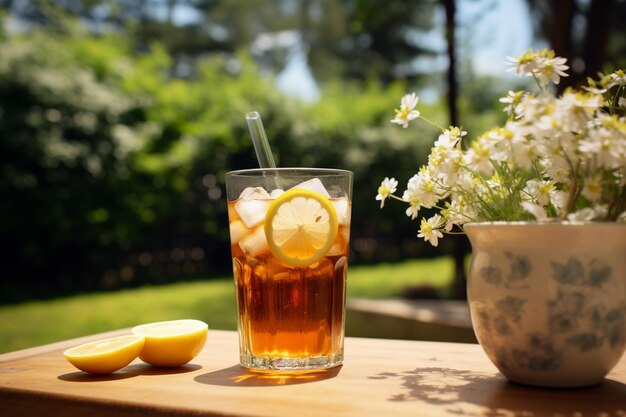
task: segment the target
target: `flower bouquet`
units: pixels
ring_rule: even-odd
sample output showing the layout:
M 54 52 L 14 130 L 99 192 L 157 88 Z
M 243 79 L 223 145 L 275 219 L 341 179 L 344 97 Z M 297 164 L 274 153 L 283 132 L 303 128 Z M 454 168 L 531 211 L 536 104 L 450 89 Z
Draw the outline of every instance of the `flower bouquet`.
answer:
M 551 222 L 558 221 L 585 221 L 626 222 L 626 97 L 626 73 L 622 70 L 588 80 L 588 85 L 579 89 L 567 88 L 560 96 L 554 93 L 552 83 L 557 85 L 568 69 L 565 58 L 556 57 L 552 50 L 528 52 L 511 60 L 515 74 L 535 78 L 538 91 L 510 91 L 501 101 L 508 117 L 504 126 L 495 127 L 466 144 L 466 132 L 459 127 L 439 128 L 416 109 L 418 98 L 413 92 L 404 96 L 392 122 L 406 128 L 412 120 L 420 119 L 442 130 L 425 164 L 409 181 L 401 198 L 395 195 L 398 183 L 394 178 L 385 178 L 378 189 L 377 199 L 383 208 L 386 198 L 394 198 L 408 204 L 406 215 L 415 220 L 421 208 L 436 208 L 438 213 L 427 219 L 422 217 L 418 236 L 436 246 L 445 233 L 463 233 L 463 225 L 470 222 L 519 221 Z

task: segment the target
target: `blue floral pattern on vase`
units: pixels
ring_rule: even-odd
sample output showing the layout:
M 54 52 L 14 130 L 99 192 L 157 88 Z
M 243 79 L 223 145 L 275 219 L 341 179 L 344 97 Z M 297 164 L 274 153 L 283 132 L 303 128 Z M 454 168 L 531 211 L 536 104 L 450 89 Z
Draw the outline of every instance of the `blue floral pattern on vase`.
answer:
M 473 328 L 480 345 L 494 365 L 511 381 L 545 387 L 581 387 L 600 383 L 619 361 L 626 350 L 626 224 L 554 222 L 486 222 L 466 224 L 465 228 L 472 245 L 472 260 L 469 272 L 468 297 Z
M 479 269 L 477 277 L 483 280 L 487 286 L 508 290 L 507 295 L 477 309 L 475 315 L 477 335 L 484 349 L 494 358 L 498 367 L 505 370 L 513 366 L 531 371 L 544 372 L 558 370 L 562 365 L 564 355 L 571 349 L 581 352 L 589 352 L 607 345 L 612 349 L 623 349 L 626 344 L 626 300 L 622 300 L 618 305 L 609 306 L 592 297 L 591 293 L 614 279 L 616 275 L 609 264 L 598 259 L 591 259 L 585 262 L 574 255 L 564 261 L 550 261 L 551 275 L 547 278 L 553 281 L 555 292 L 546 302 L 547 314 L 544 327 L 548 332 L 535 331 L 523 333 L 519 324 L 528 308 L 532 308 L 530 300 L 524 290 L 530 287 L 529 278 L 534 268 L 529 256 L 504 252 L 508 264 L 506 268 L 491 264 Z M 518 337 L 518 344 L 496 344 L 490 334 L 499 337 Z

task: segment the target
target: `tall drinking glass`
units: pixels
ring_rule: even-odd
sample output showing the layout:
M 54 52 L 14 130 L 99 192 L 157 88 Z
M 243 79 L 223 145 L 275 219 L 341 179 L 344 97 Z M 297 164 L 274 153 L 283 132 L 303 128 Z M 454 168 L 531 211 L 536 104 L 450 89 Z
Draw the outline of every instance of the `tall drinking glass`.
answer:
M 238 313 L 238 326 L 241 365 L 255 370 L 290 371 L 325 369 L 341 364 L 343 359 L 346 286 L 348 262 L 353 173 L 344 170 L 303 168 L 275 168 L 234 171 L 226 174 L 226 183 L 233 267 Z

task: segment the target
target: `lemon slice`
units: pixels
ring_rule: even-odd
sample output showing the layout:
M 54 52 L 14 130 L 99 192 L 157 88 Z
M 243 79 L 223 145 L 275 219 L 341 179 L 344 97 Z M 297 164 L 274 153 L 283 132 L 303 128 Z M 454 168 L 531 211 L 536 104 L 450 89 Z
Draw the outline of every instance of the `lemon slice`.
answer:
M 76 346 L 66 350 L 64 354 L 67 360 L 77 368 L 88 373 L 99 374 L 108 374 L 116 371 L 124 367 L 134 360 L 140 353 L 144 345 L 144 337 L 140 335 L 125 335 L 91 342 Z
M 141 360 L 157 367 L 176 367 L 181 366 L 192 360 L 201 350 L 206 342 L 208 330 L 208 325 L 202 321 L 189 319 L 157 322 L 137 326 L 132 329 L 133 334 L 145 336 L 145 344 L 139 356 Z
M 321 194 L 313 191 L 301 189 L 293 189 L 286 192 L 273 201 L 270 205 L 267 212 L 264 225 L 267 242 L 274 256 L 286 264 L 295 267 L 302 267 L 310 265 L 318 261 L 325 256 L 335 241 L 338 230 L 338 222 L 335 209 L 330 200 Z

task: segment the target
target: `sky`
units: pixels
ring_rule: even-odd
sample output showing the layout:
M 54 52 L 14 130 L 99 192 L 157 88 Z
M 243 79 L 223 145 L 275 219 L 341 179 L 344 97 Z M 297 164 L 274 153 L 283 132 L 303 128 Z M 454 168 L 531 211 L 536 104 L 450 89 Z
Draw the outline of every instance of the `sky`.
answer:
M 502 0 L 489 2 L 494 6 L 484 13 L 482 10 L 488 2 L 483 0 L 477 1 L 459 0 L 458 4 L 459 10 L 459 36 L 460 52 L 466 51 L 471 54 L 476 71 L 483 74 L 502 75 L 507 68 L 506 58 L 510 56 L 518 56 L 532 47 L 537 48 L 533 43 L 530 17 L 526 2 L 522 0 Z M 478 21 L 477 14 L 483 15 Z M 467 46 L 462 45 L 467 41 Z

